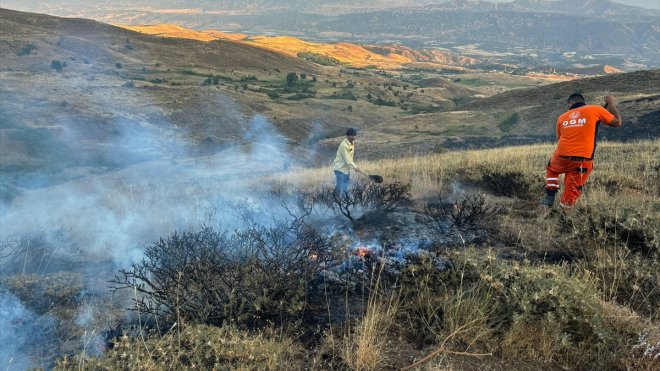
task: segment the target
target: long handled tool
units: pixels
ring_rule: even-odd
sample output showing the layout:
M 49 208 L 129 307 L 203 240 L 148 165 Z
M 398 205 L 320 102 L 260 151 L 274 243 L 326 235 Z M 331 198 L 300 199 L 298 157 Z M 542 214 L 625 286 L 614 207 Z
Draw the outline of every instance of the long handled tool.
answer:
M 382 183 L 383 181 L 383 177 L 379 175 L 370 175 L 363 173 L 361 173 L 370 179 L 372 181 L 376 183 Z

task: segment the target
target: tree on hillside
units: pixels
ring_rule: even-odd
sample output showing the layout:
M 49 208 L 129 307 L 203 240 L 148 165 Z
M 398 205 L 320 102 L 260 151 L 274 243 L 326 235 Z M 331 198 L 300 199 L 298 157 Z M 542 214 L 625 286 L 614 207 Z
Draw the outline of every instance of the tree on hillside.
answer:
M 63 68 L 63 63 L 58 60 L 52 60 L 51 63 L 51 68 L 55 69 L 58 72 L 62 72 Z
M 287 74 L 286 79 L 287 85 L 290 86 L 294 85 L 298 79 L 298 75 L 296 73 L 292 72 L 292 73 Z

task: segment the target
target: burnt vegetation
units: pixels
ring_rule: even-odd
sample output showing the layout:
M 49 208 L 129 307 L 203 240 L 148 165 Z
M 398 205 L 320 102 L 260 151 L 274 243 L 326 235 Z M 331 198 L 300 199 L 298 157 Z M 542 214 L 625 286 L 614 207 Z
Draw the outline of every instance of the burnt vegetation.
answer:
M 505 213 L 505 209 L 498 204 L 492 204 L 486 201 L 485 197 L 480 194 L 467 194 L 455 202 L 451 202 L 443 201 L 440 197 L 424 206 L 424 214 L 428 223 L 440 232 L 446 232 L 448 229 L 455 228 L 463 230 L 476 229 L 493 229 L 497 222 L 499 216 Z
M 119 271 L 112 281 L 114 291 L 127 289 L 136 293 L 131 310 L 151 316 L 161 326 L 169 326 L 180 321 L 220 326 L 229 324 L 250 329 L 278 326 L 293 327 L 328 324 L 328 292 L 347 294 L 345 279 L 328 279 L 328 272 L 338 269 L 342 273 L 352 273 L 342 266 L 346 254 L 351 254 L 345 241 L 338 236 L 328 235 L 306 220 L 317 206 L 324 206 L 354 221 L 353 209 L 391 212 L 401 205 L 410 203 L 409 185 L 358 183 L 345 194 L 336 194 L 333 189 L 324 189 L 318 193 L 299 190 L 289 192 L 275 188 L 271 193 L 280 199 L 287 218 L 266 227 L 255 222 L 254 210 L 238 205 L 238 215 L 246 227 L 231 233 L 207 227 L 191 232 L 176 233 L 147 246 L 143 260 Z M 352 286 L 351 295 L 357 292 L 357 286 Z M 362 284 L 362 293 L 370 289 Z
M 152 315 L 164 324 L 171 324 L 179 321 L 217 325 L 230 324 L 252 329 L 277 324 L 307 324 L 314 319 L 309 312 L 320 305 L 312 295 L 318 285 L 319 272 L 333 262 L 332 256 L 338 249 L 337 242 L 321 235 L 318 230 L 304 223 L 296 221 L 273 227 L 254 226 L 232 233 L 220 232 L 208 227 L 195 232 L 176 233 L 147 247 L 144 259 L 129 269 L 121 270 L 112 282 L 115 290 L 130 289 L 140 294 L 134 300 L 133 310 Z
M 386 212 L 391 212 L 402 206 L 407 206 L 412 204 L 410 189 L 410 185 L 398 183 L 380 184 L 369 182 L 357 182 L 346 192 L 336 192 L 334 188 L 328 187 L 324 188 L 317 194 L 316 199 L 320 203 L 326 206 L 333 211 L 346 217 L 353 223 L 356 219 L 355 211 L 364 210 L 374 210 Z

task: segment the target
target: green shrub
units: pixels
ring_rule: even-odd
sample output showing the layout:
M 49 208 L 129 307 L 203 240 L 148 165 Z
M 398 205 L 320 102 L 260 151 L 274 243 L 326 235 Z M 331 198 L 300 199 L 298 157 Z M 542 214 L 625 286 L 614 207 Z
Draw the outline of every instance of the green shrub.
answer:
M 660 318 L 660 242 L 660 222 L 658 218 L 659 212 L 653 204 L 643 202 L 614 205 L 610 203 L 589 205 L 581 205 L 575 209 L 557 242 L 560 249 L 575 259 L 579 265 L 593 272 L 598 279 L 604 298 L 626 305 L 656 320 Z
M 287 86 L 291 86 L 295 85 L 298 80 L 298 76 L 296 73 L 292 72 L 293 73 L 288 73 L 286 76 L 286 84 Z
M 50 66 L 58 72 L 62 72 L 63 68 L 63 65 L 61 61 L 57 60 L 52 60 Z
M 384 100 L 383 98 L 379 97 L 373 102 L 373 103 L 377 105 L 384 106 L 388 106 L 392 107 L 396 106 L 396 103 L 393 101 Z
M 504 132 L 508 132 L 515 126 L 520 122 L 520 114 L 517 112 L 513 113 L 498 124 L 498 128 L 502 131 Z
M 492 252 L 483 253 L 476 250 L 451 253 L 452 269 L 439 271 L 429 263 L 406 267 L 400 281 L 402 306 L 399 317 L 403 327 L 416 329 L 408 334 L 421 345 L 432 341 L 439 342 L 452 333 L 450 344 L 458 349 L 477 348 L 493 352 L 506 359 L 551 362 L 559 367 L 576 368 L 607 368 L 621 360 L 632 357 L 633 352 L 629 344 L 641 333 L 612 325 L 603 313 L 604 309 L 595 275 L 585 270 L 574 270 L 569 267 L 544 264 L 536 265 L 529 262 L 507 262 L 494 256 Z M 624 342 L 621 337 L 624 332 L 626 337 Z
M 28 55 L 32 54 L 33 51 L 38 50 L 38 48 L 35 44 L 31 43 L 26 43 L 16 54 L 17 56 L 21 56 Z
M 286 97 L 287 100 L 294 100 L 292 101 L 302 100 L 315 97 L 316 93 L 317 92 L 310 92 L 308 93 L 296 93 L 293 95 Z
M 316 53 L 310 52 L 299 52 L 297 54 L 298 58 L 314 63 L 326 66 L 332 66 L 339 65 L 340 61 L 335 58 Z
M 343 90 L 338 95 L 336 91 L 333 95 L 327 96 L 324 98 L 329 99 L 342 99 L 353 100 L 357 100 L 357 96 L 351 91 L 349 90 Z

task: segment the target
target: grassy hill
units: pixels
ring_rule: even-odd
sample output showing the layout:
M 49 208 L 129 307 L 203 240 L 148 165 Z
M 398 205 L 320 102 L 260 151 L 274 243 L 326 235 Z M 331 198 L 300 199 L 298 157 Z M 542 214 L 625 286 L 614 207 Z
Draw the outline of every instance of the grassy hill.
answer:
M 339 134 L 348 126 L 365 126 L 393 117 L 404 109 L 431 110 L 451 106 L 451 97 L 474 94 L 469 90 L 456 86 L 447 93 L 431 89 L 425 94 L 412 94 L 413 85 L 403 96 L 404 85 L 391 74 L 380 71 L 345 70 L 341 67 L 327 67 L 244 43 L 221 40 L 208 42 L 151 36 L 88 20 L 61 18 L 1 9 L 0 15 L 3 31 L 0 42 L 2 70 L 2 140 L 7 153 L 0 166 L 13 172 L 53 171 L 66 177 L 95 168 L 110 168 L 164 156 L 177 156 L 200 144 L 207 150 L 216 151 L 229 144 L 244 142 L 251 118 L 258 114 L 265 115 L 291 144 L 314 144 L 318 139 Z M 139 143 L 146 135 L 166 139 L 147 145 Z M 308 164 L 314 157 L 301 156 Z M 295 80 L 286 81 L 289 74 L 294 74 Z M 140 140 L 128 138 L 139 133 Z
M 656 137 L 658 129 L 653 125 L 658 108 L 657 69 L 554 84 L 553 78 L 472 71 L 449 70 L 427 62 L 417 62 L 392 70 L 325 65 L 300 59 L 296 54 L 308 47 L 335 48 L 339 45 L 310 44 L 294 38 L 261 38 L 248 42 L 213 40 L 206 42 L 187 39 L 158 37 L 86 20 L 53 17 L 1 9 L 0 14 L 3 30 L 0 41 L 3 89 L 0 89 L 2 116 L 0 135 L 5 151 L 0 164 L 15 184 L 32 187 L 50 183 L 38 174 L 45 171 L 54 173 L 50 180 L 75 178 L 93 171 L 102 171 L 150 160 L 216 152 L 233 145 L 247 143 L 253 118 L 261 114 L 278 132 L 299 165 L 324 164 L 333 156 L 338 139 L 349 125 L 361 128 L 358 161 L 458 149 L 530 143 L 552 140 L 554 118 L 565 109 L 563 101 L 572 90 L 583 91 L 591 100 L 610 92 L 620 98 L 625 125 L 619 130 L 601 131 L 607 138 L 626 139 Z M 350 45 L 348 59 L 357 61 L 356 51 L 383 58 L 390 55 L 421 60 L 428 57 L 382 46 L 369 50 Z M 289 53 L 275 52 L 254 45 L 270 43 L 274 39 L 284 42 L 275 48 L 290 48 Z M 192 32 L 177 28 L 162 32 Z

